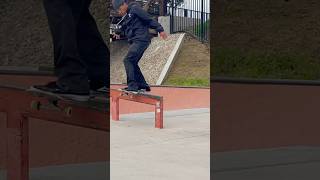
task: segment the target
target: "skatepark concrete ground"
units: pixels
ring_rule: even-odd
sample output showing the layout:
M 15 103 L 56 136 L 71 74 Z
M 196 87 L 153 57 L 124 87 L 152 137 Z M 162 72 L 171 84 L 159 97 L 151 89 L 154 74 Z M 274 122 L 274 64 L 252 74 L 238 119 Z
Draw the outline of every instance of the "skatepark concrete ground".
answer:
M 137 113 L 120 115 L 120 121 L 111 121 L 111 127 L 110 148 L 111 180 L 121 180 L 125 179 L 132 180 L 189 180 L 193 180 L 197 179 L 206 180 L 210 180 L 210 113 L 209 108 L 200 108 L 196 109 L 189 109 L 170 111 L 164 112 L 164 119 L 165 125 L 164 129 L 154 129 L 154 113 L 150 112 L 146 113 Z
M 210 88 L 204 88 L 161 87 L 152 87 L 152 94 L 162 96 L 164 100 L 164 129 L 158 129 L 154 128 L 155 118 L 153 107 L 146 105 L 128 101 L 120 101 L 120 121 L 111 121 L 110 154 L 111 180 L 121 180 L 125 179 L 132 180 L 192 180 L 197 179 L 206 180 L 210 180 Z M 111 88 L 120 88 L 124 85 L 112 85 Z
M 165 129 L 154 129 L 154 113 L 139 113 L 120 115 L 120 121 L 111 122 L 111 150 L 110 154 L 111 158 L 111 180 L 121 180 L 125 179 L 132 180 L 174 180 L 179 179 L 192 180 L 196 179 L 209 180 L 210 176 L 210 112 L 208 108 L 200 108 L 196 109 L 189 109 L 170 111 L 164 112 L 165 125 Z M 107 176 L 107 162 L 98 162 L 96 163 L 72 164 L 67 165 L 51 166 L 36 168 L 30 170 L 30 180 L 38 180 L 42 179 L 55 180 L 86 180 L 90 179 L 99 180 L 105 180 Z M 0 171 L 0 179 L 4 177 L 4 171 L 2 175 Z
M 320 158 L 319 147 L 313 147 L 301 146 L 299 147 L 289 147 L 231 152 L 217 153 L 213 155 L 213 162 L 211 167 L 213 171 L 211 174 L 214 180 L 233 180 L 237 179 L 254 180 L 299 180 L 303 179 L 314 180 L 319 180 L 319 172 Z M 170 175 L 174 178 L 178 178 L 192 174 L 198 173 L 207 168 L 199 166 L 199 164 L 186 164 L 192 161 L 201 161 L 191 157 L 180 157 L 182 156 L 172 157 L 168 155 L 164 157 L 159 156 L 155 156 L 153 151 L 149 152 L 142 161 L 128 163 L 131 159 L 124 159 L 134 155 L 136 157 L 143 155 L 147 151 L 138 152 L 134 151 L 121 157 L 117 155 L 118 161 L 111 164 L 111 179 L 121 179 L 121 176 L 130 176 L 130 178 L 124 178 L 130 180 L 139 179 L 149 179 L 140 177 L 147 176 L 151 179 L 167 179 L 171 180 Z M 89 179 L 102 180 L 106 180 L 107 174 L 106 168 L 108 164 L 104 162 L 99 162 L 95 163 L 79 164 L 46 167 L 30 169 L 30 180 L 40 180 L 44 179 L 51 180 L 85 180 Z M 187 145 L 184 150 L 183 156 L 187 154 L 195 153 L 198 148 L 192 147 L 190 151 Z M 146 160 L 160 160 L 156 163 L 152 163 L 152 166 L 145 167 Z M 0 180 L 5 180 L 5 172 L 0 170 Z M 159 141 L 158 145 L 170 147 L 163 141 Z M 150 149 L 154 144 L 149 143 L 144 146 Z M 169 152 L 170 149 L 162 149 L 162 152 L 166 151 L 173 155 L 173 152 Z M 174 169 L 179 165 L 179 163 L 183 165 L 181 169 Z M 119 169 L 120 163 L 127 163 Z M 201 162 L 202 164 L 207 163 L 207 159 Z M 202 175 L 208 175 L 207 171 Z M 177 160 L 179 158 L 181 158 L 181 162 Z M 143 167 L 146 171 L 141 171 Z M 182 143 L 176 143 L 177 146 Z M 170 159 L 165 163 L 166 159 Z M 175 159 L 177 163 L 173 163 Z M 128 169 L 130 165 L 130 172 Z M 206 157 L 202 156 L 201 159 Z M 124 125 L 118 125 L 119 127 Z M 132 150 L 135 148 L 129 148 Z M 192 170 L 187 168 L 193 168 Z M 193 179 L 191 176 L 189 179 Z M 208 179 L 206 176 L 204 179 Z
M 236 179 L 257 180 L 299 180 L 303 179 L 314 180 L 319 180 L 319 170 L 320 160 L 319 147 L 304 147 L 287 147 L 271 149 L 266 149 L 219 153 L 214 155 L 212 167 L 213 171 L 212 176 L 215 180 L 232 180 Z M 111 164 L 111 179 L 121 179 L 120 175 L 130 175 L 129 180 L 135 179 L 139 176 L 148 175 L 155 175 L 156 179 L 171 179 L 168 176 L 174 173 L 174 178 L 181 177 L 187 174 L 200 172 L 201 167 L 195 168 L 185 161 L 191 161 L 192 157 L 187 158 L 178 156 L 173 159 L 174 160 L 180 157 L 185 159 L 183 166 L 184 173 L 173 169 L 178 163 L 167 162 L 171 166 L 165 166 L 160 169 L 156 166 L 166 165 L 164 163 L 165 159 L 171 159 L 171 156 L 162 157 L 154 156 L 154 152 L 149 152 L 148 157 L 152 155 L 153 159 L 160 158 L 159 165 L 151 166 L 145 168 L 146 159 L 139 162 L 129 164 L 121 169 L 116 169 L 119 164 L 120 160 L 117 161 L 118 164 Z M 56 166 L 31 169 L 30 176 L 30 180 L 40 180 L 44 179 L 53 180 L 85 180 L 94 178 L 96 180 L 103 180 L 107 179 L 106 172 L 107 163 L 103 162 L 93 163 L 71 165 Z M 0 170 L 0 180 L 5 180 L 5 172 Z M 122 157 L 123 161 L 130 161 L 124 158 L 135 153 L 134 152 Z M 187 149 L 186 146 L 184 152 L 196 152 Z M 128 171 L 128 166 L 133 166 L 132 171 Z M 140 154 L 145 153 L 145 151 L 137 153 L 136 157 Z M 140 170 L 144 167 L 146 171 Z M 192 171 L 188 169 L 186 168 L 193 168 Z M 163 147 L 166 144 L 162 142 Z M 161 150 L 166 152 L 166 149 Z M 119 171 L 124 169 L 124 172 Z M 146 169 L 152 169 L 149 171 Z

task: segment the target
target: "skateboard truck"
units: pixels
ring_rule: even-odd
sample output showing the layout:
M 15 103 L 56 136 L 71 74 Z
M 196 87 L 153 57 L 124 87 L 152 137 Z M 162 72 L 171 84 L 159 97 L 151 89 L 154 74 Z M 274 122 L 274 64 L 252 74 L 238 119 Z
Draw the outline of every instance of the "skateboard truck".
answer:
M 142 90 L 134 91 L 129 91 L 121 89 L 118 90 L 122 92 L 121 95 L 122 96 L 127 96 L 131 98 L 133 98 L 134 95 L 141 95 L 146 94 L 146 91 Z
M 58 102 L 57 100 L 48 100 L 48 103 L 46 104 L 42 103 L 42 102 L 37 100 L 33 100 L 30 105 L 31 107 L 31 109 L 36 110 L 38 111 L 42 109 L 47 110 L 52 110 L 62 112 L 64 112 L 69 118 L 72 114 L 72 107 L 69 106 L 65 107 L 59 107 Z

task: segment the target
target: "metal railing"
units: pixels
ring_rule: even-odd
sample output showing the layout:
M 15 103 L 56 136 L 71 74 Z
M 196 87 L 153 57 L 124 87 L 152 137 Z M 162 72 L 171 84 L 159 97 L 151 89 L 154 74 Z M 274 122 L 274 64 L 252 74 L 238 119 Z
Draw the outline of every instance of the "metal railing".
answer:
M 210 0 L 185 0 L 181 2 L 177 0 L 171 0 L 171 2 L 167 4 L 167 12 L 170 16 L 170 33 L 182 32 L 186 32 L 196 37 L 203 42 L 209 42 L 210 32 Z

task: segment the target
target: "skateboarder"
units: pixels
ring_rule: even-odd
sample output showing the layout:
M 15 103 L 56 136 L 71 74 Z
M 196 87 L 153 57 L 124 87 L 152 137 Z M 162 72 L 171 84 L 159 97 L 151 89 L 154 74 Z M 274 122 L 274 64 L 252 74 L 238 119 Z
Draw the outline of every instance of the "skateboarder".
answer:
M 89 96 L 90 90 L 99 90 L 108 89 L 109 83 L 109 50 L 99 32 L 95 21 L 89 11 L 91 0 L 43 0 L 44 7 L 48 18 L 48 22 L 52 35 L 54 47 L 54 61 L 55 73 L 58 79 L 45 85 L 38 85 L 32 87 L 45 91 L 49 91 L 74 100 L 83 101 L 88 100 Z
M 163 28 L 156 20 L 152 19 L 148 13 L 137 3 L 131 0 L 113 0 L 112 2 L 115 10 L 117 10 L 120 15 L 125 17 L 121 24 L 121 30 L 125 31 L 128 41 L 130 45 L 128 52 L 124 60 L 124 64 L 126 72 L 127 78 L 127 83 L 128 87 L 123 89 L 129 91 L 137 91 L 142 90 L 151 91 L 150 86 L 146 82 L 144 77 L 138 65 L 139 61 L 143 55 L 144 52 L 147 48 L 151 42 L 151 38 L 149 32 L 149 28 L 155 29 L 160 35 L 161 39 L 166 39 L 167 36 Z

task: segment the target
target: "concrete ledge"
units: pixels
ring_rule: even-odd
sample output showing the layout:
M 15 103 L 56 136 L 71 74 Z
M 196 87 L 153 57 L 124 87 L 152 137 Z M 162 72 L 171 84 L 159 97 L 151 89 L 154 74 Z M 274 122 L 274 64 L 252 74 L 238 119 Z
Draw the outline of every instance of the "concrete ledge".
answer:
M 250 170 L 262 168 L 273 167 L 285 166 L 301 164 L 317 162 L 320 163 L 320 147 L 288 147 L 268 149 L 247 150 L 241 151 L 221 152 L 217 153 L 213 153 L 211 157 L 212 162 L 211 166 L 212 170 L 216 173 L 222 172 L 237 171 Z
M 256 150 L 221 153 L 214 153 L 211 163 L 211 178 L 217 180 L 281 180 L 300 180 L 304 179 L 311 180 L 316 180 L 320 179 L 319 167 L 320 165 L 320 147 L 293 147 L 288 147 L 273 149 L 264 149 Z
M 32 168 L 29 170 L 30 176 L 29 174 L 30 180 L 91 180 L 89 179 L 98 180 L 104 180 L 109 179 L 110 175 L 110 163 L 108 162 L 93 162 L 95 163 L 76 164 L 62 165 L 56 166 L 52 166 L 36 168 Z M 0 170 L 0 180 L 5 180 L 6 178 L 6 171 L 4 170 Z
M 53 76 L 54 74 L 54 69 L 53 67 L 39 66 L 40 67 L 36 66 L 0 66 L 0 74 L 17 75 L 38 75 L 49 76 Z
M 7 176 L 6 178 L 6 170 L 2 169 L 0 169 L 0 180 L 6 180 Z
M 183 41 L 185 36 L 185 33 L 181 34 L 177 42 L 166 63 L 160 75 L 158 81 L 157 79 L 156 85 L 161 85 L 164 81 L 168 75 L 169 72 L 172 67 L 173 64 L 176 59 L 177 55 L 178 55 L 180 50 L 182 46 Z

